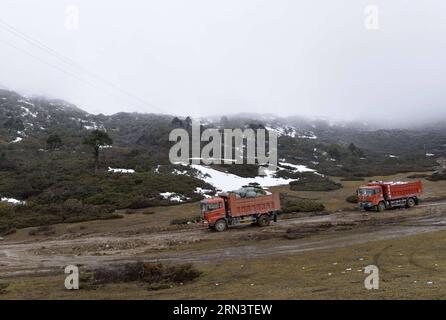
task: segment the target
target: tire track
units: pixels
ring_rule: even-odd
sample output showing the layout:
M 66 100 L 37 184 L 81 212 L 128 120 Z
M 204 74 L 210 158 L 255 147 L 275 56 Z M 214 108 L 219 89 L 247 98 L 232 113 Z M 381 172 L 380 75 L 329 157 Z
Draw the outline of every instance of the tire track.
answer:
M 365 214 L 357 211 L 346 211 L 320 216 L 312 216 L 291 218 L 280 220 L 273 226 L 265 228 L 248 227 L 244 228 L 235 228 L 223 233 L 217 233 L 197 227 L 168 231 L 160 231 L 148 234 L 113 236 L 98 235 L 72 239 L 52 239 L 36 242 L 7 242 L 0 244 L 1 267 L 0 276 L 16 275 L 30 273 L 40 270 L 50 270 L 59 269 L 69 264 L 92 266 L 142 259 L 149 261 L 178 261 L 201 262 L 216 261 L 224 259 L 244 258 L 248 259 L 272 255 L 294 253 L 312 250 L 328 249 L 394 238 L 438 230 L 446 230 L 446 219 L 443 215 L 428 211 L 424 216 L 410 216 L 402 214 L 397 220 L 388 221 L 382 220 L 373 231 L 350 234 L 341 231 L 333 234 L 329 239 L 316 241 L 309 239 L 289 240 L 288 244 L 266 244 L 261 241 L 245 241 L 246 245 L 216 249 L 180 251 L 180 246 L 172 252 L 145 253 L 154 244 L 172 241 L 183 241 L 187 239 L 197 239 L 201 241 L 237 239 L 249 232 L 261 234 L 265 231 L 274 230 L 284 232 L 289 226 L 303 224 L 331 223 L 370 221 L 379 221 L 382 216 L 369 213 Z M 127 250 L 119 250 L 99 255 L 88 252 L 83 253 L 78 256 L 71 254 L 49 254 L 62 248 L 84 247 L 89 245 L 108 244 L 112 246 L 116 243 L 132 241 L 147 241 L 149 245 Z M 422 204 L 418 207 L 446 206 L 446 201 Z M 41 248 L 45 248 L 49 253 L 36 254 Z M 380 256 L 376 257 L 378 264 Z M 405 225 L 404 221 L 411 223 Z

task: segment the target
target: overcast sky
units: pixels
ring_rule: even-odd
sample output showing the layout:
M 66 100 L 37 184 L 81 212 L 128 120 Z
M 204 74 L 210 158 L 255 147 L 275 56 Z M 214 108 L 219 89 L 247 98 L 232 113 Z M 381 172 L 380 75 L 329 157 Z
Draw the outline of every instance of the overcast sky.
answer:
M 120 111 L 161 112 L 172 114 L 199 116 L 242 112 L 275 113 L 282 115 L 300 115 L 369 120 L 399 119 L 405 121 L 427 117 L 446 119 L 446 0 L 369 0 L 126 0 L 72 0 L 2 0 L 0 6 L 0 85 L 28 94 L 42 94 L 68 100 L 91 112 L 110 114 Z M 374 13 L 366 10 L 367 5 L 375 5 L 378 10 L 378 21 Z

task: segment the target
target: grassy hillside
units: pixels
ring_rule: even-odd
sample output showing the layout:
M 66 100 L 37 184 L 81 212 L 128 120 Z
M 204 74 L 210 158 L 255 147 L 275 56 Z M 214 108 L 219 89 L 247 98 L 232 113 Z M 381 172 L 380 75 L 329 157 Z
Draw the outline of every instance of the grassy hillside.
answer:
M 214 188 L 200 179 L 192 169 L 171 165 L 167 157 L 171 144 L 168 140 L 169 132 L 175 128 L 191 129 L 191 118 L 182 119 L 168 115 L 120 113 L 111 116 L 90 114 L 65 101 L 36 97 L 23 96 L 12 91 L 0 90 L 0 197 L 25 201 L 26 205 L 2 208 L 0 219 L 0 231 L 5 232 L 16 228 L 68 221 L 115 218 L 114 209 L 139 208 L 163 205 L 176 205 L 178 199 L 183 202 L 192 202 L 202 199 L 202 195 L 195 192 L 197 187 L 208 189 Z M 350 126 L 334 126 L 322 121 L 311 121 L 297 118 L 283 119 L 273 117 L 260 119 L 246 115 L 238 117 L 226 117 L 205 121 L 203 128 L 263 128 L 278 133 L 278 158 L 283 162 L 304 165 L 328 176 L 343 177 L 347 180 L 356 180 L 367 176 L 395 174 L 399 172 L 430 171 L 437 165 L 436 158 L 443 154 L 443 147 L 446 143 L 446 132 L 440 128 L 422 131 L 382 130 L 372 131 Z M 113 145 L 100 148 L 98 161 L 99 171 L 94 173 L 95 162 L 92 148 L 82 143 L 95 128 L 104 132 L 113 140 Z M 286 164 L 285 169 L 277 172 L 277 176 L 295 180 L 290 185 L 297 190 L 307 190 L 314 181 L 303 181 L 309 176 L 299 174 L 292 170 L 286 170 Z M 214 168 L 244 177 L 257 177 L 258 165 L 221 165 Z M 339 187 L 326 179 L 315 183 L 330 189 Z M 131 169 L 133 173 L 108 172 L 108 167 L 122 169 Z M 431 178 L 440 181 L 445 175 L 437 174 Z M 436 152 L 435 156 L 426 155 L 427 151 Z

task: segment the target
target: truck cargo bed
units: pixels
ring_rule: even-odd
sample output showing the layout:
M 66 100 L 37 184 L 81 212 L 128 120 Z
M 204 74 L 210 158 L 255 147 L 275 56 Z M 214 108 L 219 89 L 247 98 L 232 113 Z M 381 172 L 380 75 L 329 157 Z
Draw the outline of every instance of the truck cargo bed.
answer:
M 384 196 L 386 200 L 392 200 L 402 198 L 414 197 L 418 197 L 422 192 L 422 186 L 421 181 L 407 182 L 384 182 L 372 182 L 368 183 L 368 186 L 381 186 L 384 192 Z
M 235 217 L 254 214 L 262 213 L 266 213 L 280 210 L 280 197 L 278 192 L 275 192 L 270 195 L 266 195 L 249 198 L 237 198 L 236 195 L 232 194 L 227 197 L 228 205 L 231 211 L 231 216 Z

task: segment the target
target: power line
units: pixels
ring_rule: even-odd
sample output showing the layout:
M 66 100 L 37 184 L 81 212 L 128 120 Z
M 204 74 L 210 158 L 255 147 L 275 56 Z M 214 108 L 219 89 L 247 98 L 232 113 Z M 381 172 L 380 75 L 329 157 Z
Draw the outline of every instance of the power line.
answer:
M 33 58 L 46 65 L 56 69 L 80 81 L 96 88 L 96 89 L 103 90 L 103 88 L 99 87 L 96 85 L 80 77 L 79 76 L 68 71 L 55 65 L 51 64 L 37 56 L 32 54 L 21 48 L 14 45 L 9 42 L 4 40 L 5 39 L 0 39 L 0 43 L 1 42 L 25 54 Z
M 94 73 L 83 67 L 78 63 L 72 59 L 62 54 L 46 45 L 42 42 L 26 34 L 0 19 L 0 27 L 9 32 L 19 37 L 29 43 L 47 52 L 60 60 L 64 63 L 71 66 L 76 68 L 87 74 L 91 77 L 95 78 L 119 91 L 123 94 L 133 99 L 146 106 L 156 109 L 162 113 L 165 112 L 154 105 L 150 103 L 130 92 L 126 90 L 121 88 L 114 83 Z
M 9 42 L 4 40 L 5 39 L 0 39 L 0 43 L 1 42 L 27 55 L 33 58 L 46 65 L 64 73 L 76 79 L 85 84 L 87 84 L 91 86 L 96 89 L 101 90 L 118 98 L 119 99 L 123 99 L 123 97 L 121 96 L 116 95 L 114 92 L 109 89 L 107 91 L 104 91 L 104 88 L 97 85 L 89 81 L 82 78 L 75 74 L 48 62 L 33 54 L 21 48 L 14 45 Z M 133 106 L 133 107 L 137 108 L 137 106 L 130 103 L 129 105 Z

